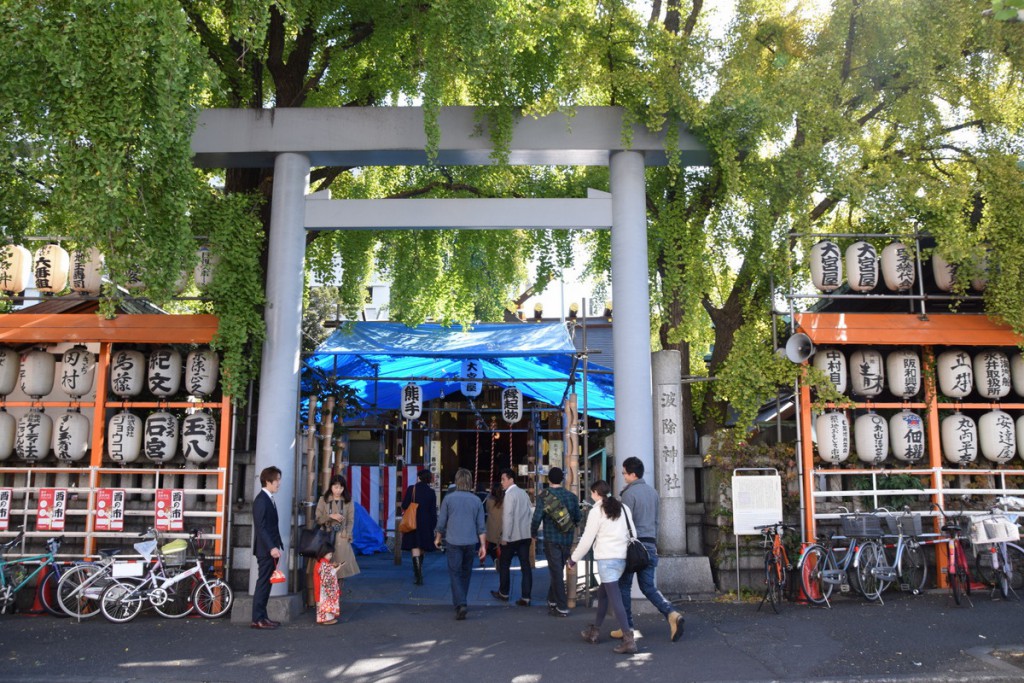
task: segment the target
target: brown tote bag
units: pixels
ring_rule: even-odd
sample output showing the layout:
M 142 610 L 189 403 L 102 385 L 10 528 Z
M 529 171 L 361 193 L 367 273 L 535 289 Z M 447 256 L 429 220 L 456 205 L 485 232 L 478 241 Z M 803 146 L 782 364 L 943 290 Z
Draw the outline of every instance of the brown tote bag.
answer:
M 416 517 L 418 505 L 415 501 L 415 484 L 412 494 L 412 501 L 403 513 L 399 526 L 399 531 L 403 534 L 407 534 L 416 530 Z

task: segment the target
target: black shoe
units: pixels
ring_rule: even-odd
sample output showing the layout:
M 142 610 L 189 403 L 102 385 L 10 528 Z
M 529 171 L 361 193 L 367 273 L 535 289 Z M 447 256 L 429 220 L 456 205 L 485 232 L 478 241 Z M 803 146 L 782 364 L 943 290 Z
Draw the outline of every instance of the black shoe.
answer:
M 467 615 L 467 610 L 466 606 L 461 606 L 461 605 L 456 608 L 456 620 L 465 620 Z
M 555 609 L 557 606 L 557 602 L 547 601 L 547 605 L 549 609 Z
M 273 620 L 267 618 L 265 621 L 272 625 L 272 626 L 277 627 L 281 626 L 281 622 Z
M 490 595 L 496 599 L 505 602 L 509 601 L 509 595 L 504 595 L 497 591 L 492 590 Z
M 568 609 L 563 610 L 556 607 L 554 607 L 549 610 L 549 614 L 552 616 L 561 617 L 567 617 L 571 614 Z
M 266 619 L 262 620 L 255 621 L 251 623 L 251 628 L 256 629 L 265 629 L 272 630 L 278 627 Z
M 532 602 L 528 599 L 524 598 L 521 598 L 517 600 L 515 604 L 519 606 L 525 607 L 529 607 L 531 603 Z

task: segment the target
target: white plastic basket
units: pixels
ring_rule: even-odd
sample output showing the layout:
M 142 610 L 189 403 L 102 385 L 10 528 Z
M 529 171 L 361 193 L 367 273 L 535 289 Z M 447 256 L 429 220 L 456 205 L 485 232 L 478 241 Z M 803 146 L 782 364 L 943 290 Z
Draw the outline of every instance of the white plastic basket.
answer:
M 140 561 L 120 561 L 114 563 L 111 568 L 113 577 L 117 578 L 140 577 L 144 575 L 145 563 Z
M 1020 539 L 1020 534 L 1018 526 L 1003 516 L 980 517 L 972 520 L 970 530 L 971 543 L 977 544 L 988 544 L 1008 542 L 1014 542 Z

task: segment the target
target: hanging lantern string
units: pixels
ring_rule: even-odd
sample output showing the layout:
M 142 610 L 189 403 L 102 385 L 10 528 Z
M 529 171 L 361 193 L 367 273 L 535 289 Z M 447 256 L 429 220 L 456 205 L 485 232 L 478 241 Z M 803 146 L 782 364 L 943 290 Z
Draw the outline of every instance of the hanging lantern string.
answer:
M 491 454 L 490 475 L 489 477 L 490 481 L 488 489 L 492 487 L 496 480 L 496 475 L 495 471 L 496 467 L 496 455 L 495 442 L 494 438 L 491 438 Z
M 479 478 L 480 445 L 480 421 L 476 420 L 476 439 L 475 458 L 474 481 L 474 487 L 478 486 Z

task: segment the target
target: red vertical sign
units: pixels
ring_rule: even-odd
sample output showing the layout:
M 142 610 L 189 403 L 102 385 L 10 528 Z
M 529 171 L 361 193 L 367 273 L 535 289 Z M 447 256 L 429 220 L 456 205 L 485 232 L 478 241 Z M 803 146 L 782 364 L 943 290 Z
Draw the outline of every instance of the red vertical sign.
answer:
M 13 495 L 13 490 L 9 488 L 0 488 L 0 531 L 6 531 L 8 528 L 10 511 Z
M 63 488 L 40 488 L 38 492 L 36 531 L 60 531 L 64 529 L 67 495 L 67 490 Z
M 105 489 L 97 490 L 95 521 L 94 530 L 99 531 L 123 531 L 125 494 L 125 489 Z
M 182 531 L 184 527 L 184 491 L 180 489 L 156 489 L 155 510 L 156 517 L 155 528 L 159 531 Z

